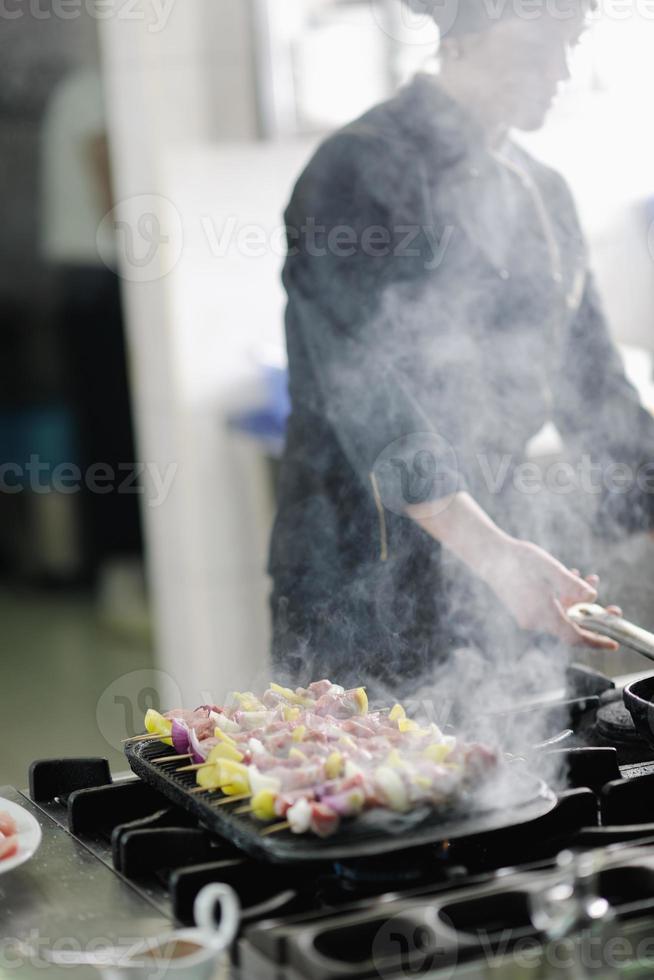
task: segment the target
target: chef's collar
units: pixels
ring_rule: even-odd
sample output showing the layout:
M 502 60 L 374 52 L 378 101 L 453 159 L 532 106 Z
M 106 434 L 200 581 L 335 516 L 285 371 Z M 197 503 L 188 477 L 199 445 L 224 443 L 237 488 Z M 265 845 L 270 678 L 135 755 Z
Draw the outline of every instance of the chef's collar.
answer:
M 396 101 L 398 119 L 401 128 L 431 156 L 441 166 L 449 166 L 464 162 L 474 169 L 475 163 L 487 159 L 491 149 L 486 131 L 461 104 L 457 102 L 444 90 L 439 81 L 437 75 L 421 72 L 399 92 Z

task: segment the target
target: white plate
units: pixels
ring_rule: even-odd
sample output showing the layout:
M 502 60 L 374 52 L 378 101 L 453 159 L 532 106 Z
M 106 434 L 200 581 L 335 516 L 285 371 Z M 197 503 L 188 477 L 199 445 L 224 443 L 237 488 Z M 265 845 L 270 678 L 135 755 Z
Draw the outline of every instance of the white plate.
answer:
M 19 844 L 17 853 L 11 857 L 4 859 L 0 859 L 0 874 L 12 870 L 31 858 L 40 845 L 42 834 L 41 828 L 38 822 L 32 814 L 22 807 L 11 801 L 0 797 L 0 811 L 9 814 L 14 820 L 17 826 L 17 833 Z

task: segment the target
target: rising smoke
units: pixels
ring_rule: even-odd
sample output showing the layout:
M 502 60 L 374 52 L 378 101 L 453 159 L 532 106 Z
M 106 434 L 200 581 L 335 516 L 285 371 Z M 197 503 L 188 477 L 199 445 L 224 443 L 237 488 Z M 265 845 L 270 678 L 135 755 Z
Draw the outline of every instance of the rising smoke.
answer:
M 279 489 L 280 503 L 271 549 L 276 668 L 283 677 L 300 684 L 325 676 L 348 687 L 365 683 L 379 699 L 407 697 L 431 720 L 454 725 L 457 731 L 519 753 L 551 736 L 540 713 L 524 712 L 509 725 L 497 713 L 564 686 L 571 652 L 533 632 L 521 631 L 492 590 L 397 507 L 397 498 L 439 505 L 457 490 L 466 490 L 506 533 L 544 547 L 569 567 L 592 569 L 597 539 L 646 526 L 651 500 L 639 479 L 654 456 L 654 427 L 623 375 L 588 268 L 586 249 L 570 194 L 562 178 L 529 156 L 510 135 L 511 128 L 536 129 L 545 119 L 563 70 L 551 52 L 577 39 L 585 13 L 578 4 L 576 28 L 568 20 L 521 18 L 519 8 L 503 6 L 495 24 L 482 3 L 460 0 L 454 20 L 447 4 L 440 76 L 420 75 L 391 99 L 325 141 L 299 180 L 286 215 L 290 250 L 283 277 L 289 298 L 287 329 L 292 409 Z M 528 445 L 552 421 L 565 445 L 563 459 L 529 463 Z M 616 465 L 628 467 L 632 480 L 612 483 Z

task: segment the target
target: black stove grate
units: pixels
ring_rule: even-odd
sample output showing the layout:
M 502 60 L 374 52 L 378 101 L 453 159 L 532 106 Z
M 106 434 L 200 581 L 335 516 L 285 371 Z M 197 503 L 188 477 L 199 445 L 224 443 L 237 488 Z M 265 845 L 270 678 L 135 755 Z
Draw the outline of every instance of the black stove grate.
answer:
M 138 779 L 98 785 L 105 770 L 94 760 L 74 760 L 73 775 L 66 772 L 65 759 L 34 764 L 34 792 L 40 801 L 63 800 L 72 832 L 82 840 L 102 838 L 110 843 L 114 867 L 123 877 L 141 886 L 155 879 L 166 887 L 176 920 L 190 924 L 194 898 L 207 882 L 226 881 L 239 893 L 246 923 L 312 909 L 319 916 L 355 903 L 373 901 L 387 892 L 433 892 L 470 885 L 507 867 L 533 867 L 535 863 L 551 864 L 563 848 L 594 848 L 629 843 L 654 842 L 654 778 L 651 767 L 632 767 L 619 774 L 614 749 L 585 748 L 565 751 L 572 788 L 561 794 L 555 807 L 547 814 L 530 822 L 397 853 L 375 856 L 276 864 L 254 858 L 205 826 L 195 813 L 171 803 L 169 798 Z M 168 747 L 160 746 L 153 752 L 170 752 Z M 193 774 L 187 775 L 187 785 L 193 785 Z M 90 785 L 79 785 L 86 776 Z
M 522 824 L 542 817 L 555 806 L 555 797 L 542 781 L 522 768 L 515 770 L 516 801 L 495 810 L 480 812 L 464 802 L 445 810 L 423 808 L 420 814 L 411 815 L 369 812 L 347 823 L 337 833 L 326 839 L 298 836 L 286 831 L 268 835 L 263 833 L 265 826 L 250 816 L 236 814 L 221 793 L 196 793 L 195 773 L 177 772 L 180 764 L 175 761 L 157 764 L 156 759 L 170 755 L 170 748 L 160 742 L 141 742 L 126 746 L 126 755 L 133 771 L 177 805 L 195 814 L 206 827 L 232 842 L 255 858 L 284 864 L 330 861 L 352 857 L 371 856 L 411 850 L 451 839 Z
M 598 709 L 596 719 L 596 728 L 599 735 L 604 738 L 612 745 L 621 744 L 632 744 L 637 743 L 645 745 L 644 739 L 637 731 L 631 715 L 621 700 L 611 702 L 603 705 Z

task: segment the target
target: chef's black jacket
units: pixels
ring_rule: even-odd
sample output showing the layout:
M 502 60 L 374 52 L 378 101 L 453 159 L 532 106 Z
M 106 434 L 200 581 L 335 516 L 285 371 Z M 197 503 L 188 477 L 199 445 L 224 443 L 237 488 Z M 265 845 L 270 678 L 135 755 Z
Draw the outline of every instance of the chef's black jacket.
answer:
M 288 254 L 283 277 L 288 296 L 286 326 L 292 408 L 279 484 L 278 510 L 271 543 L 273 654 L 279 671 L 299 679 L 326 677 L 348 684 L 373 679 L 393 685 L 414 685 L 457 646 L 499 644 L 513 657 L 523 639 L 492 594 L 397 507 L 398 487 L 408 502 L 441 499 L 455 489 L 466 489 L 506 531 L 538 542 L 571 564 L 580 564 L 589 530 L 649 527 L 651 494 L 641 468 L 640 485 L 612 491 L 531 493 L 513 479 L 530 439 L 553 420 L 573 462 L 585 456 L 615 478 L 615 462 L 638 468 L 654 459 L 654 424 L 625 375 L 602 314 L 571 196 L 563 179 L 507 138 L 501 146 L 489 147 L 482 132 L 429 75 L 420 75 L 396 96 L 324 141 L 298 181 L 286 214 Z M 604 484 L 595 471 L 594 488 Z

